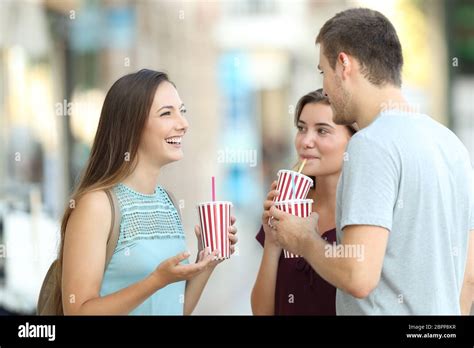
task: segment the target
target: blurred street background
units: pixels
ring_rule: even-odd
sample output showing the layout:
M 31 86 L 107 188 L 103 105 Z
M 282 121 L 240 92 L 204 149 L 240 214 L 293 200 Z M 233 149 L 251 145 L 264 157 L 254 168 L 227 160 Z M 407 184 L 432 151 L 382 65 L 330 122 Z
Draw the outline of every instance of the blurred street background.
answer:
M 105 94 L 115 80 L 124 75 L 145 68 L 168 72 L 187 108 L 190 127 L 184 142 L 185 159 L 164 168 L 159 182 L 179 199 L 190 250 L 195 257 L 196 243 L 193 227 L 198 222 L 196 204 L 211 198 L 211 176 L 216 175 L 217 199 L 233 201 L 240 240 L 237 254 L 217 267 L 194 314 L 251 314 L 250 294 L 263 250 L 254 238 L 259 228 L 263 200 L 279 169 L 289 168 L 295 163 L 293 113 L 297 100 L 309 91 L 322 87 L 322 78 L 317 72 L 319 49 L 314 43 L 317 33 L 326 20 L 346 8 L 364 6 L 382 12 L 393 22 L 401 40 L 404 54 L 403 93 L 419 109 L 452 129 L 466 145 L 474 161 L 474 0 L 385 0 L 381 1 L 311 0 L 224 0 L 218 1 L 102 0 L 0 0 L 0 314 L 33 314 L 43 277 L 57 250 L 61 215 L 89 154 Z

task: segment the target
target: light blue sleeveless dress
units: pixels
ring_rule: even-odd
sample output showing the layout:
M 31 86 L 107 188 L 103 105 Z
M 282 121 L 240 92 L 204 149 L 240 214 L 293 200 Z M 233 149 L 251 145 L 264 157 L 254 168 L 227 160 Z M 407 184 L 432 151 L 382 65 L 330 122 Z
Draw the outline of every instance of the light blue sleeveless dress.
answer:
M 120 233 L 117 246 L 104 275 L 100 295 L 105 296 L 127 287 L 145 278 L 152 273 L 161 262 L 186 250 L 185 236 L 180 217 L 169 197 L 164 189 L 158 186 L 153 194 L 149 195 L 137 192 L 121 183 L 114 187 L 121 213 Z M 156 292 L 129 314 L 133 315 L 183 315 L 185 288 L 185 281 L 170 284 Z M 187 259 L 182 263 L 188 263 Z

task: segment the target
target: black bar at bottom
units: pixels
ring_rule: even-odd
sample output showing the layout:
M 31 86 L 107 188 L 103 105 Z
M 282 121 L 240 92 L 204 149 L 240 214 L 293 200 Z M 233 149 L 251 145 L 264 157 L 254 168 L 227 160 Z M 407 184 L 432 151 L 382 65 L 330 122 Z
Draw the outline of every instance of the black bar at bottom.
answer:
M 62 344 L 129 344 L 136 347 L 145 344 L 181 343 L 194 344 L 252 343 L 261 344 L 275 343 L 292 345 L 305 343 L 312 344 L 397 344 L 430 345 L 444 344 L 470 347 L 474 347 L 474 317 L 429 316 L 337 317 L 261 317 L 239 316 L 200 316 L 178 317 L 160 316 L 138 317 L 129 316 L 117 317 L 54 317 L 20 316 L 18 317 L 0 317 L 0 348 L 6 348 L 18 345 L 48 346 Z

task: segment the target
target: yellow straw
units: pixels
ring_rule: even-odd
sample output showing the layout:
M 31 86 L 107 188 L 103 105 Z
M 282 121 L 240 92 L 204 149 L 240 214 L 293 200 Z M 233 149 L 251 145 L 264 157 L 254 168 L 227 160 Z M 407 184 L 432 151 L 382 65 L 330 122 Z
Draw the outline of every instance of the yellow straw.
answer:
M 300 166 L 298 170 L 298 174 L 299 172 L 300 174 L 303 169 L 306 163 L 307 159 L 304 159 Z

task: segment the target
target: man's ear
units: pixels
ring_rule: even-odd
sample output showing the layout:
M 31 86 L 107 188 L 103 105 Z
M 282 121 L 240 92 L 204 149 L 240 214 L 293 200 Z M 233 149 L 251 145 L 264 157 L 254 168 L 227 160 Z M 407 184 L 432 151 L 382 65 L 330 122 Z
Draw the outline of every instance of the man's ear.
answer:
M 343 80 L 347 78 L 352 70 L 353 68 L 353 63 L 352 59 L 349 55 L 344 52 L 341 52 L 338 54 L 336 68 L 339 64 L 342 68 L 342 72 L 341 77 Z

